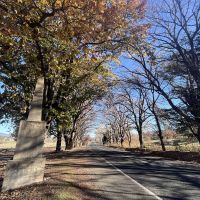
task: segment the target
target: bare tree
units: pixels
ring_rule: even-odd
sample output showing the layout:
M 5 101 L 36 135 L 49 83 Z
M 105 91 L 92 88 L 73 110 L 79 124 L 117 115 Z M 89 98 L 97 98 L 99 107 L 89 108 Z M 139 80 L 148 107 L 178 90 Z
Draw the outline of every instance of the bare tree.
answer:
M 88 138 L 87 132 L 91 127 L 95 118 L 95 114 L 94 110 L 92 106 L 89 106 L 88 108 L 84 110 L 84 111 L 79 117 L 77 121 L 76 126 L 75 132 L 73 138 L 74 143 L 74 147 L 78 146 L 82 146 L 85 141 L 85 138 Z
M 75 113 L 72 117 L 72 122 L 71 126 L 64 126 L 63 130 L 63 134 L 65 142 L 65 149 L 70 149 L 76 146 L 79 138 L 80 140 L 81 138 L 81 137 L 89 127 L 90 123 L 90 122 L 92 119 L 91 115 L 94 116 L 93 107 L 92 105 L 93 101 L 85 101 L 87 102 L 80 103 L 78 107 L 78 104 L 76 109 L 79 111 Z M 80 127 L 81 126 L 83 127 Z
M 136 87 L 131 89 L 123 88 L 123 91 L 120 96 L 120 104 L 123 105 L 126 110 L 127 116 L 131 121 L 133 125 L 133 127 L 137 130 L 139 138 L 140 145 L 140 149 L 144 147 L 143 136 L 143 130 L 145 121 L 149 118 L 149 116 L 147 112 L 148 108 L 148 107 L 145 102 L 146 94 L 146 92 L 140 87 Z M 135 95 L 132 94 L 133 90 L 135 93 Z
M 164 70 L 165 74 L 164 78 L 168 83 L 172 89 L 171 90 L 173 94 L 179 101 L 179 105 L 175 107 L 169 99 L 167 99 L 174 110 L 180 117 L 177 118 L 183 125 L 188 127 L 193 134 L 198 140 L 200 143 L 200 2 L 191 0 L 182 1 L 178 0 L 173 0 L 169 2 L 164 0 L 164 4 L 158 13 L 153 19 L 155 23 L 156 28 L 152 35 L 157 42 L 156 48 L 159 48 L 164 54 L 162 64 L 164 63 Z
M 127 137 L 129 141 L 129 145 L 131 142 L 131 135 L 129 134 L 130 132 L 131 126 L 130 128 L 130 123 L 123 105 L 119 104 L 118 101 L 112 100 L 115 99 L 111 96 L 109 96 L 107 100 L 107 107 L 105 112 L 106 122 L 109 128 L 107 129 L 110 130 L 110 139 L 112 138 L 111 142 L 112 141 L 116 141 L 117 143 L 120 141 L 122 147 L 123 145 L 126 136 Z
M 147 41 L 143 42 L 138 40 L 138 43 L 133 43 L 129 42 L 127 45 L 127 50 L 131 59 L 133 60 L 138 67 L 137 69 L 133 68 L 130 71 L 135 75 L 137 75 L 142 82 L 137 81 L 137 78 L 129 81 L 135 84 L 140 84 L 141 87 L 148 89 L 154 87 L 156 92 L 163 96 L 171 108 L 167 110 L 177 117 L 173 117 L 179 125 L 187 127 L 190 131 L 197 139 L 200 143 L 200 27 L 199 23 L 200 19 L 200 2 L 189 0 L 183 1 L 177 0 L 167 1 L 163 0 L 163 7 L 159 9 L 158 14 L 152 18 L 152 24 L 155 25 L 151 35 L 152 42 Z
M 165 145 L 163 139 L 163 133 L 162 131 L 160 119 L 162 111 L 158 106 L 158 102 L 157 102 L 160 96 L 158 93 L 157 94 L 154 87 L 151 87 L 150 91 L 150 95 L 147 95 L 146 99 L 147 105 L 149 109 L 153 115 L 154 116 L 158 131 L 158 136 L 160 140 L 161 146 L 163 151 L 166 151 Z

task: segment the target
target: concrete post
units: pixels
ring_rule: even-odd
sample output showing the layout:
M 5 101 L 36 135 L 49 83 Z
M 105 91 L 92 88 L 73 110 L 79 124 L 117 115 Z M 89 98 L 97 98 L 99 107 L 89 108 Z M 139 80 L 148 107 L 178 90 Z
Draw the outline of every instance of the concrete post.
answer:
M 42 115 L 43 92 L 44 86 L 44 78 L 39 78 L 37 82 L 33 98 L 29 115 L 27 121 L 21 121 L 17 140 L 15 152 L 13 160 L 8 161 L 3 182 L 2 191 L 5 191 L 18 188 L 24 186 L 43 181 L 45 164 L 45 158 L 42 157 L 42 150 L 45 138 L 46 122 L 41 121 Z
M 36 85 L 34 94 L 33 99 L 31 103 L 31 107 L 27 121 L 35 121 L 37 122 L 41 121 L 42 115 L 42 108 L 43 98 L 44 82 L 44 78 L 39 78 Z

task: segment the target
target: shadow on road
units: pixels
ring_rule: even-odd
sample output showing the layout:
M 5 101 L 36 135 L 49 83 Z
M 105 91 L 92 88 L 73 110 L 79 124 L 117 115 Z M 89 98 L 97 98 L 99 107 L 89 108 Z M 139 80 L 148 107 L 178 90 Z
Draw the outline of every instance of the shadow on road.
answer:
M 55 192 L 65 188 L 69 189 L 71 188 L 81 192 L 82 196 L 80 199 L 89 200 L 97 199 L 108 200 L 118 199 L 122 200 L 133 199 L 156 199 L 139 188 L 124 176 L 117 171 L 110 165 L 107 164 L 104 159 L 110 162 L 129 176 L 159 196 L 164 199 L 178 200 L 191 199 L 191 200 L 200 199 L 200 172 L 199 167 L 197 167 L 192 164 L 187 164 L 163 158 L 147 156 L 136 153 L 104 148 L 91 148 L 72 151 L 66 151 L 58 153 L 49 152 L 45 152 L 44 155 L 47 159 L 45 174 L 45 181 L 42 183 L 17 190 L 24 194 L 24 199 L 33 199 L 34 193 L 42 193 L 45 195 L 45 199 L 55 199 Z M 3 178 L 3 170 L 7 161 L 13 157 L 13 150 L 8 152 L 0 151 L 0 183 L 2 183 Z M 77 177 L 77 181 L 70 180 L 71 176 Z M 69 200 L 75 199 L 72 196 Z
M 123 152 L 114 150 L 91 149 L 93 150 L 83 150 L 72 152 L 62 152 L 59 156 L 63 158 L 73 158 L 74 162 L 69 164 L 68 163 L 52 164 L 53 166 L 58 165 L 80 168 L 88 169 L 88 175 L 95 177 L 89 181 L 96 183 L 100 181 L 98 179 L 103 179 L 107 176 L 112 176 L 113 177 L 119 173 L 115 171 L 112 167 L 101 159 L 104 158 L 112 163 L 121 170 L 140 183 L 164 199 L 174 199 L 178 200 L 187 199 L 200 199 L 200 173 L 199 168 L 193 165 L 189 165 L 164 158 L 145 156 L 138 153 Z M 109 188 L 107 188 L 106 191 L 102 190 L 98 190 L 101 194 L 110 192 L 120 193 L 120 191 L 113 191 Z M 85 158 L 93 161 L 91 162 L 81 163 L 75 162 L 82 158 Z M 107 174 L 103 173 L 98 173 L 95 171 L 101 172 L 101 169 L 110 169 L 111 173 Z M 86 191 L 92 194 L 96 194 L 95 190 L 91 191 Z M 52 158 L 52 154 L 45 155 Z M 129 187 L 129 185 L 127 183 L 125 187 Z M 78 174 L 83 176 L 86 174 Z M 106 196 L 105 199 L 109 199 Z M 103 196 L 100 198 L 103 199 Z

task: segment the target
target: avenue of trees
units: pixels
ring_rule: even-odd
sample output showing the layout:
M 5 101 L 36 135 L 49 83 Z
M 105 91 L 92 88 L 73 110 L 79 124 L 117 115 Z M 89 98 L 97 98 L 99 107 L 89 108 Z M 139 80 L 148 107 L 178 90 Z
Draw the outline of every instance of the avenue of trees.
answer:
M 195 0 L 163 0 L 156 5 L 150 5 L 150 2 L 142 0 L 72 0 L 0 0 L 0 84 L 1 88 L 0 97 L 0 116 L 1 122 L 11 121 L 16 130 L 20 120 L 27 119 L 36 82 L 39 77 L 44 77 L 43 113 L 42 120 L 47 122 L 48 133 L 55 136 L 57 140 L 56 151 L 60 152 L 62 137 L 65 142 L 65 148 L 70 149 L 87 141 L 87 132 L 94 122 L 95 116 L 95 104 L 101 100 L 105 103 L 104 107 L 105 127 L 102 131 L 103 142 L 123 144 L 125 137 L 131 145 L 133 129 L 137 132 L 141 149 L 145 147 L 143 136 L 148 127 L 156 132 L 163 151 L 166 150 L 163 132 L 165 124 L 178 133 L 183 134 L 200 142 L 200 2 Z M 119 66 L 117 72 L 109 67 L 114 63 Z
M 129 42 L 126 46 L 127 50 L 125 56 L 129 64 L 120 64 L 125 72 L 120 74 L 119 82 L 106 100 L 105 116 L 109 115 L 105 121 L 106 128 L 101 131 L 109 143 L 116 137 L 122 141 L 126 138 L 129 140 L 130 136 L 126 136 L 132 129 L 137 132 L 140 145 L 140 149 L 144 147 L 143 134 L 149 128 L 157 133 L 163 151 L 166 151 L 163 135 L 164 125 L 168 125 L 179 134 L 187 136 L 191 141 L 195 140 L 200 142 L 200 48 L 200 1 L 186 0 L 182 1 L 178 0 L 163 0 L 161 5 L 157 8 L 153 7 L 153 14 L 147 17 L 151 27 L 148 35 L 145 40 L 138 40 L 134 43 Z M 120 126 L 122 118 L 124 122 L 122 127 Z M 121 130 L 124 130 L 122 135 Z
M 135 0 L 128 1 L 124 0 L 119 1 L 115 0 L 88 0 L 90 1 L 80 0 L 0 0 L 0 79 L 1 83 L 0 106 L 0 118 L 2 123 L 11 121 L 16 130 L 21 119 L 27 119 L 30 108 L 30 103 L 32 99 L 35 85 L 38 77 L 44 77 L 43 114 L 42 120 L 47 122 L 49 134 L 54 134 L 57 138 L 57 151 L 61 151 L 61 141 L 63 135 L 66 145 L 66 149 L 71 148 L 84 142 L 88 128 L 89 128 L 94 118 L 94 106 L 95 102 L 101 99 L 112 85 L 115 78 L 107 63 L 114 59 L 126 50 L 124 44 L 131 41 L 133 43 L 146 34 L 148 26 L 142 23 L 145 13 L 145 1 Z

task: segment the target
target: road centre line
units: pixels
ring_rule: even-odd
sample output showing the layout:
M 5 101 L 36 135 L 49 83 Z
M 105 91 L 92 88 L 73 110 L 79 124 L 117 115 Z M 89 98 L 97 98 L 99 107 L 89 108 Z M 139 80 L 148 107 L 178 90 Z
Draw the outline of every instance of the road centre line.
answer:
M 141 188 L 147 193 L 152 196 L 156 199 L 159 200 L 164 200 L 151 191 L 135 180 L 133 178 L 126 174 L 121 170 L 111 163 L 104 158 L 103 158 L 107 164 L 111 166 L 117 171 L 126 177 L 132 182 Z

